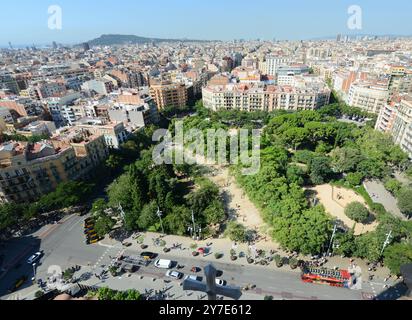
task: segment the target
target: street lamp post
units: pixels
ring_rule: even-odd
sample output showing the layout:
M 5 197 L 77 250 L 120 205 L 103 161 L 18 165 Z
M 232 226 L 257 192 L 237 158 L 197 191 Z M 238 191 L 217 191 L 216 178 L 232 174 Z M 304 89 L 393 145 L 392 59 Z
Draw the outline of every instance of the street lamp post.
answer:
M 387 237 L 383 245 L 380 256 L 382 256 L 384 252 L 384 251 L 389 244 L 391 243 L 392 237 L 392 230 L 390 230 L 390 231 L 387 235 Z
M 192 209 L 192 215 L 193 231 L 193 239 L 197 238 L 196 237 L 196 228 L 194 215 L 194 211 Z
M 188 232 L 190 232 L 190 235 L 192 239 L 193 237 L 193 227 L 188 226 L 190 227 L 188 227 Z
M 162 220 L 162 216 L 163 214 L 161 210 L 160 212 L 160 208 L 158 208 L 157 215 L 159 217 L 162 230 L 162 233 L 165 234 L 163 225 Z
M 36 263 L 34 263 L 32 264 L 33 268 L 33 276 L 32 281 L 34 282 L 36 278 Z
M 335 222 L 333 232 L 331 238 L 328 248 L 326 255 L 327 256 L 329 256 L 330 250 L 333 244 L 333 241 L 335 237 L 337 229 L 337 225 Z

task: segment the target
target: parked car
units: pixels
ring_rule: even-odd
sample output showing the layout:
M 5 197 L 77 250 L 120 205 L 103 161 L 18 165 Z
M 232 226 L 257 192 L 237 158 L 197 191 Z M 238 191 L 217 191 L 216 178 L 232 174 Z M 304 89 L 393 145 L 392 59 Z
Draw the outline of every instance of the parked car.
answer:
M 202 280 L 202 277 L 200 277 L 192 275 L 189 275 L 185 277 L 185 280 L 190 280 L 202 282 L 203 278 Z
M 28 258 L 27 262 L 28 264 L 32 264 L 36 262 L 41 258 L 42 254 L 42 252 L 38 252 L 34 254 Z
M 170 270 L 166 272 L 166 276 L 178 280 L 182 278 L 183 278 L 184 274 L 180 272 L 176 271 L 175 271 Z
M 140 254 L 141 257 L 148 260 L 152 260 L 156 258 L 157 256 L 157 254 L 156 253 L 148 252 L 144 252 Z
M 220 279 L 216 279 L 216 281 L 215 279 L 216 285 L 221 286 L 226 286 L 227 284 L 228 283 L 224 280 Z
M 155 267 L 162 269 L 170 269 L 172 266 L 172 262 L 173 261 L 160 259 L 158 260 L 154 263 Z

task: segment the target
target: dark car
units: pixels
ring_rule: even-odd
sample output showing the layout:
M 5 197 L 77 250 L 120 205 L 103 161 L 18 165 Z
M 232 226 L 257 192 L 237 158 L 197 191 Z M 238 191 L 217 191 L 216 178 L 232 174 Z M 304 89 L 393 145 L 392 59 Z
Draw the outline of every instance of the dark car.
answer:
M 157 254 L 156 253 L 148 252 L 142 252 L 140 256 L 145 259 L 152 260 L 156 258 L 157 256 Z

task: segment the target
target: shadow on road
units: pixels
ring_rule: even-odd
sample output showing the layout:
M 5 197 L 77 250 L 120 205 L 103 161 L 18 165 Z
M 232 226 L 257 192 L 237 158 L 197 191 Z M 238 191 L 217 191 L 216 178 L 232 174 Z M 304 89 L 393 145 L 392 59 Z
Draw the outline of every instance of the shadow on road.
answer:
M 25 236 L 16 238 L 0 243 L 0 297 L 26 288 L 32 286 L 32 279 L 34 275 L 34 270 L 33 265 L 27 263 L 27 259 L 32 255 L 40 250 L 40 245 L 41 241 L 39 238 L 31 236 Z M 41 260 L 36 264 L 35 269 L 41 264 Z
M 376 296 L 375 300 L 397 300 L 402 297 L 406 295 L 408 289 L 407 289 L 406 285 L 402 283 L 399 283 L 395 285 L 388 288 L 387 289 Z

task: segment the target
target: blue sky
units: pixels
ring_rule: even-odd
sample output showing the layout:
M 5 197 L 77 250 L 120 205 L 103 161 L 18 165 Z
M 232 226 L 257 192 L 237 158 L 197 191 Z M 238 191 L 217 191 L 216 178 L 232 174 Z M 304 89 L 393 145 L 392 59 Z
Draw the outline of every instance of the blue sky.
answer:
M 285 39 L 296 40 L 335 35 L 339 33 L 350 34 L 354 32 L 347 29 L 348 7 L 353 4 L 360 5 L 363 10 L 363 29 L 355 33 L 370 34 L 393 34 L 412 35 L 412 0 L 394 0 L 390 1 L 376 0 L 227 0 L 48 0 L 16 0 L 14 1 L 2 1 L 0 9 L 0 45 L 6 45 L 10 41 L 14 44 L 43 44 L 55 41 L 59 43 L 77 43 L 95 38 L 105 33 L 128 34 L 164 38 L 216 39 L 222 40 L 242 39 Z M 51 5 L 60 5 L 63 13 L 63 30 L 49 30 L 47 25 L 48 17 L 47 8 Z

